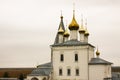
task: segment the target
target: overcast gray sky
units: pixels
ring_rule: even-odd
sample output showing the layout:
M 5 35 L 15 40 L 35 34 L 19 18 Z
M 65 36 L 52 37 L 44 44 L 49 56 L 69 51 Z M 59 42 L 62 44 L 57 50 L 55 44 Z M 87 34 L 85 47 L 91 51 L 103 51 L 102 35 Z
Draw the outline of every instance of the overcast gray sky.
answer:
M 73 3 L 75 3 L 76 17 L 77 22 L 80 23 L 81 15 L 82 13 L 85 19 L 86 18 L 87 18 L 88 24 L 88 29 L 90 33 L 89 40 L 89 42 L 95 46 L 99 45 L 99 49 L 101 53 L 100 57 L 106 60 L 113 62 L 115 66 L 120 66 L 120 14 L 120 0 L 0 0 L 0 67 L 35 67 L 36 65 L 44 63 L 50 61 L 50 53 L 51 53 L 49 44 L 50 45 L 54 43 L 55 35 L 56 35 L 60 20 L 61 10 L 62 10 L 64 18 L 64 22 L 66 25 L 66 19 L 68 24 L 71 22 L 72 18 Z

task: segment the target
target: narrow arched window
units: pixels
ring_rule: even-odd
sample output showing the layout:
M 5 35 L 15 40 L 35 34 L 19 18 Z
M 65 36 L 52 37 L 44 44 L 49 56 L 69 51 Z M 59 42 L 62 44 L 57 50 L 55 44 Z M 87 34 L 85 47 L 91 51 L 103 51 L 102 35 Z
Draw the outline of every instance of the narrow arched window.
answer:
M 78 54 L 75 54 L 75 60 L 77 63 L 78 59 Z
M 64 55 L 62 53 L 60 56 L 60 61 L 64 61 Z
M 71 69 L 67 69 L 67 75 L 70 76 L 71 74 Z
M 77 72 L 75 72 L 77 77 L 78 75 L 79 77 L 79 69 L 74 70 Z
M 63 73 L 61 67 L 59 70 L 59 75 L 61 76 Z

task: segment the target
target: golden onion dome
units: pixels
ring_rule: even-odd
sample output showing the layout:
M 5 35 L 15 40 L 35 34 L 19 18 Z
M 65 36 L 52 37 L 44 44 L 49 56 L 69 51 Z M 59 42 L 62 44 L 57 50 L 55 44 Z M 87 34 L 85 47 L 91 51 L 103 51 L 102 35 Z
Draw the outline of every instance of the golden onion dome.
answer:
M 85 36 L 89 36 L 89 33 L 86 27 L 85 32 Z
M 96 54 L 97 58 L 100 54 L 100 53 L 97 48 Z
M 85 32 L 85 36 L 89 36 L 89 33 L 87 29 L 87 20 L 86 18 L 85 28 L 86 26 Z
M 82 24 L 79 30 L 80 33 L 85 33 L 85 30 Z
M 58 31 L 58 33 L 64 33 L 64 31 L 61 26 Z
M 63 18 L 62 14 L 60 18 L 63 19 Z
M 64 37 L 69 37 L 70 34 L 69 33 L 67 28 L 64 33 Z
M 72 21 L 69 25 L 69 29 L 72 30 L 78 30 L 79 29 L 79 25 L 75 19 L 74 12 L 73 10 L 73 17 Z

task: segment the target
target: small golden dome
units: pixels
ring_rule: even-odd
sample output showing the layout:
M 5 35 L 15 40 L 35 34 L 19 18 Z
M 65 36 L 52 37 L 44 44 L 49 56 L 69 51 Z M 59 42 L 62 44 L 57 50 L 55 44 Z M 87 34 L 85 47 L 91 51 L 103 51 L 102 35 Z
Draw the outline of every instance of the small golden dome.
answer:
M 79 25 L 75 19 L 74 12 L 73 10 L 73 17 L 72 21 L 69 26 L 69 29 L 72 30 L 78 30 L 79 29 Z
M 89 36 L 89 33 L 86 27 L 85 32 L 85 36 Z
M 61 26 L 58 31 L 58 33 L 64 33 L 64 31 Z
M 85 30 L 82 24 L 79 31 L 81 33 L 85 33 Z
M 82 16 L 81 21 L 81 25 L 79 31 L 81 33 L 85 33 L 85 31 L 83 23 L 83 15 L 80 16 Z
M 67 28 L 64 33 L 64 37 L 69 37 L 69 33 Z
M 63 19 L 63 16 L 59 17 L 62 19 Z
M 87 20 L 86 18 L 85 27 L 86 27 L 85 32 L 85 36 L 89 36 L 89 33 L 87 29 Z
M 96 54 L 97 58 L 100 54 L 100 53 L 97 48 Z

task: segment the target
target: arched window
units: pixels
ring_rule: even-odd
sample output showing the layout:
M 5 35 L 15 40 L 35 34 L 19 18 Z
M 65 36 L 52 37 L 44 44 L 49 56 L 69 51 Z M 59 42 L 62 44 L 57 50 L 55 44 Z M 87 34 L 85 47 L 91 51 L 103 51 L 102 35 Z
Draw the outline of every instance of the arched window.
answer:
M 77 77 L 78 75 L 79 77 L 79 71 L 78 67 L 75 71 Z
M 39 80 L 39 79 L 35 77 L 30 80 Z
M 60 61 L 64 61 L 64 55 L 62 53 L 60 56 Z
M 70 76 L 71 74 L 71 69 L 67 69 L 67 75 Z
M 63 73 L 62 68 L 60 68 L 59 71 L 59 72 L 60 77 Z
M 78 54 L 75 54 L 75 62 L 79 61 L 78 60 Z

